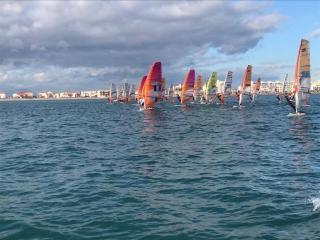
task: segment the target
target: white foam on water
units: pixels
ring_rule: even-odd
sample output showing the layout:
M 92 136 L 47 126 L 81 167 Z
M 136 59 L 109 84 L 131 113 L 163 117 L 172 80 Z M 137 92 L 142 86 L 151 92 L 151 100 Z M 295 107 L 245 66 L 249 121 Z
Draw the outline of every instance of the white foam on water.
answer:
M 300 112 L 296 113 L 290 113 L 286 116 L 290 117 L 294 117 L 305 116 L 305 113 L 301 113 Z
M 314 198 L 310 198 L 309 201 L 309 202 L 313 204 L 313 211 L 316 211 L 320 209 L 320 197 L 312 197 Z

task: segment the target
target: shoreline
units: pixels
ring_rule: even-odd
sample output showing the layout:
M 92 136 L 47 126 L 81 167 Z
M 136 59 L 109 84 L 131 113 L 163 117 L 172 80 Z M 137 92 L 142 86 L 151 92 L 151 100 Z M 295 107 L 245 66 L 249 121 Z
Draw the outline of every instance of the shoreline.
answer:
M 0 99 L 0 102 L 4 102 L 19 101 L 52 101 L 75 100 L 107 100 L 107 98 L 101 98 L 95 97 L 97 98 L 91 97 L 92 98 L 85 97 L 81 98 L 82 97 L 78 98 L 18 98 L 16 99 L 12 98 L 4 99 Z
M 103 98 L 99 97 L 78 97 L 74 98 L 12 98 L 0 99 L 0 102 L 7 102 L 24 101 L 61 101 L 68 100 L 66 101 L 77 100 L 103 100 L 107 101 L 109 99 L 106 97 Z M 258 94 L 261 96 L 276 96 L 276 94 Z M 311 93 L 311 95 L 319 95 L 320 93 Z M 230 95 L 234 97 L 236 96 L 234 95 Z

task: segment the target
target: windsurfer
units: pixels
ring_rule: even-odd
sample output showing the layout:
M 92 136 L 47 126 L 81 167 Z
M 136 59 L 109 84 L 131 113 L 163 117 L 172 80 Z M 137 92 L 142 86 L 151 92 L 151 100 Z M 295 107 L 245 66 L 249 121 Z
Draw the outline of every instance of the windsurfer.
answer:
M 236 96 L 238 102 L 240 99 L 240 92 L 239 89 L 236 93 Z
M 181 96 L 180 98 L 179 94 L 177 94 L 177 98 L 180 103 L 181 101 Z

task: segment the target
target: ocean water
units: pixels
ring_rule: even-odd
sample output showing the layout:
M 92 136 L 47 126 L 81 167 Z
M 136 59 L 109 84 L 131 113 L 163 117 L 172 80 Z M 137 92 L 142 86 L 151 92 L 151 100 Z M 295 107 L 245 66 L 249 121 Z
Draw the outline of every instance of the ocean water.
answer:
M 291 108 L 284 104 L 278 104 L 274 96 L 258 96 L 256 104 L 242 109 L 233 108 L 231 103 L 227 106 L 198 105 L 187 108 L 166 104 L 156 111 L 140 111 L 136 105 L 109 105 L 101 100 L 32 101 L 0 102 L 0 239 L 189 239 L 319 239 L 320 232 L 320 96 L 313 96 L 305 117 L 287 118 Z

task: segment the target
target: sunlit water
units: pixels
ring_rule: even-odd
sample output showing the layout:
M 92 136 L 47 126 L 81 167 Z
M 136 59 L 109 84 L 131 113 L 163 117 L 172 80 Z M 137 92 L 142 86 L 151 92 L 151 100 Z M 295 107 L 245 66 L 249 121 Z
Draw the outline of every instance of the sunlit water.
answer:
M 317 239 L 320 235 L 320 98 L 313 95 L 305 117 L 287 118 L 291 107 L 277 103 L 275 97 L 258 96 L 256 105 L 240 109 L 233 108 L 232 103 L 227 106 L 198 105 L 186 108 L 165 104 L 157 111 L 140 111 L 135 105 L 108 105 L 103 101 L 89 100 L 0 102 L 0 239 L 299 239 Z

